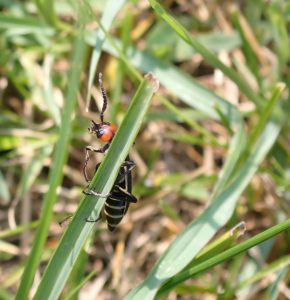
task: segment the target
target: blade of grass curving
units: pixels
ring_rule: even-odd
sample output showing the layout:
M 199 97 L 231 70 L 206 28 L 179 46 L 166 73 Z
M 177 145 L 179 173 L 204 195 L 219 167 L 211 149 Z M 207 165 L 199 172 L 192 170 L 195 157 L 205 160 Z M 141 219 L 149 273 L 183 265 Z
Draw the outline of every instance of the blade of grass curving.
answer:
M 284 256 L 270 263 L 270 264 L 259 271 L 252 276 L 238 283 L 236 287 L 235 288 L 235 292 L 240 289 L 242 289 L 249 285 L 250 285 L 260 280 L 281 269 L 290 265 L 290 255 L 286 256 Z M 289 227 L 290 229 L 290 224 Z
M 267 300 L 277 300 L 279 296 L 281 288 L 281 284 L 282 285 L 284 280 L 286 280 L 287 276 L 287 275 L 289 272 L 289 266 L 284 268 L 277 274 L 275 281 L 270 284 L 270 285 L 267 289 Z
M 248 98 L 248 99 L 252 101 L 259 107 L 263 106 L 263 102 L 260 98 L 242 78 L 240 75 L 220 61 L 213 53 L 206 48 L 193 37 L 191 35 L 185 28 L 164 9 L 157 1 L 153 0 L 148 0 L 155 13 L 163 19 L 181 38 L 195 49 L 199 53 L 203 56 L 206 61 L 214 67 L 220 70 L 233 81 Z
M 246 223 L 242 221 L 234 227 L 229 230 L 221 236 L 220 236 L 212 241 L 207 245 L 200 251 L 192 262 L 187 266 L 185 270 L 191 268 L 191 267 L 201 263 L 201 262 L 205 261 L 214 256 L 234 246 L 237 241 L 238 238 L 243 235 L 246 231 Z
M 129 74 L 134 76 L 138 81 L 141 81 L 142 80 L 142 76 L 133 66 L 126 57 L 122 50 L 126 50 L 123 47 L 122 43 L 120 43 L 119 39 L 117 43 L 114 38 L 113 39 L 109 33 L 108 33 L 100 22 L 98 22 L 98 25 L 105 35 L 108 42 L 112 47 L 114 49 L 115 53 L 118 53 L 119 59 L 123 62 L 124 62 L 128 70 Z M 103 48 L 105 47 L 106 41 L 105 42 Z M 151 72 L 151 70 L 146 71 L 149 72 Z M 121 46 L 122 44 L 122 48 Z
M 44 100 L 46 104 L 48 110 L 55 123 L 59 126 L 60 126 L 61 120 L 61 113 L 59 108 L 55 100 L 53 89 L 52 77 L 51 76 L 54 60 L 54 59 L 53 55 L 48 54 L 44 62 L 44 73 L 45 77 L 43 89 L 44 89 L 43 94 L 44 92 Z
M 176 95 L 181 100 L 188 105 L 202 112 L 215 119 L 220 119 L 220 117 L 215 108 L 215 107 L 219 107 L 225 117 L 226 115 L 229 121 L 227 122 L 233 126 L 240 124 L 242 119 L 240 114 L 234 105 L 218 96 L 202 86 L 191 77 L 184 72 L 172 65 L 163 61 L 162 61 L 143 51 L 140 51 L 133 47 L 129 47 L 126 53 L 126 64 L 133 65 L 144 72 L 152 71 L 157 77 L 162 85 L 169 91 Z M 109 42 L 105 42 L 103 49 L 109 53 L 119 58 L 124 59 Z M 91 39 L 89 36 L 87 40 L 91 44 Z M 115 44 L 120 45 L 115 40 Z
M 83 279 L 86 273 L 87 266 L 89 259 L 89 253 L 88 253 L 86 245 L 85 245 L 78 256 L 78 257 L 71 271 L 66 284 L 66 288 L 62 295 L 63 299 L 69 293 L 76 288 Z M 94 240 L 91 235 L 90 236 L 87 240 L 88 244 Z M 72 300 L 76 300 L 79 298 L 78 295 L 74 295 L 73 297 L 72 295 Z
M 126 74 L 126 64 L 119 58 L 117 69 L 116 67 L 115 85 L 113 90 L 111 99 L 112 103 L 111 112 L 110 116 L 112 121 L 117 124 L 117 118 L 118 111 L 121 105 L 120 100 Z M 134 19 L 133 14 L 129 9 L 124 10 L 124 17 L 121 23 L 120 33 L 121 35 L 122 50 L 125 54 L 132 41 L 131 42 L 132 36 L 127 32 L 132 32 Z M 130 75 L 130 73 L 127 74 Z
M 58 19 L 55 13 L 54 5 L 54 1 L 36 0 L 33 1 L 38 9 L 39 14 L 45 19 L 47 23 L 54 27 L 56 27 L 58 24 Z
M 34 298 L 35 300 L 50 299 L 57 299 L 61 292 L 66 282 L 76 260 L 94 224 L 84 221 L 88 218 L 96 219 L 102 209 L 105 199 L 93 196 L 84 196 L 80 205 L 72 221 L 68 227 L 45 272 Z M 111 190 L 120 167 L 124 161 L 132 145 L 141 126 L 144 117 L 149 107 L 154 92 L 156 92 L 158 87 L 158 82 L 152 74 L 148 74 L 141 83 L 135 95 L 124 119 L 114 138 L 104 159 L 97 171 L 91 183 L 90 188 L 102 194 L 106 194 Z
M 277 55 L 279 62 L 279 67 L 280 69 L 278 74 L 281 74 L 282 70 L 289 60 L 290 55 L 289 50 L 290 44 L 288 30 L 288 21 L 282 12 L 283 12 L 283 6 L 276 5 L 276 3 L 272 3 L 267 11 L 268 11 L 269 19 L 271 23 L 271 31 L 273 32 L 274 46 L 274 50 Z
M 15 194 L 15 196 L 8 210 L 8 215 L 13 221 L 15 227 L 15 212 L 16 208 L 21 200 L 25 197 L 30 190 L 31 186 L 39 175 L 44 165 L 44 161 L 49 157 L 52 151 L 52 147 L 53 146 L 49 145 L 40 149 L 37 154 L 37 151 L 27 166 L 23 171 L 20 180 L 19 186 Z
M 195 256 L 207 243 L 222 226 L 224 226 L 231 217 L 234 211 L 238 199 L 249 183 L 252 177 L 258 169 L 259 165 L 273 145 L 277 138 L 281 128 L 281 124 L 273 121 L 269 121 L 248 158 L 236 176 L 234 180 L 223 192 L 218 194 L 217 196 L 202 214 L 196 219 L 181 233 L 160 258 L 153 269 L 145 280 L 136 288 L 129 293 L 126 299 L 153 299 L 161 285 L 166 281 L 175 275 L 187 266 Z
M 216 137 L 202 126 L 200 125 L 189 117 L 184 114 L 184 113 L 168 100 L 164 97 L 160 95 L 157 95 L 159 101 L 166 107 L 171 111 L 175 113 L 182 121 L 186 123 L 193 128 L 198 132 L 199 132 L 204 136 L 206 140 L 214 145 L 219 145 L 219 143 Z
M 278 234 L 289 229 L 290 227 L 290 218 L 280 224 L 274 226 L 238 245 L 235 246 L 197 265 L 186 271 L 182 272 L 170 280 L 165 284 L 163 286 L 158 293 L 158 298 L 166 294 L 171 290 L 186 280 L 196 275 L 212 268 L 217 265 L 226 261 L 237 255 L 238 255 L 259 244 L 269 239 L 274 237 Z M 273 268 L 279 269 L 288 264 L 289 264 L 289 256 L 285 256 L 285 257 L 277 261 L 268 267 L 273 273 Z M 243 280 L 241 287 L 247 282 Z M 261 274 L 257 274 L 259 280 L 260 276 L 261 278 Z M 257 276 L 252 279 L 257 280 Z M 268 271 L 268 268 L 265 270 Z
M 214 187 L 213 192 L 211 198 L 214 199 L 225 187 L 229 180 L 242 153 L 245 148 L 246 142 L 246 134 L 244 129 L 242 125 L 240 127 L 236 133 L 233 137 L 231 143 L 227 156 L 227 159 L 220 173 L 217 181 Z
M 212 198 L 216 197 L 218 194 L 229 182 L 230 177 L 233 177 L 234 169 L 240 161 L 238 160 L 241 158 L 241 154 L 247 155 L 252 149 L 252 148 L 264 129 L 267 122 L 273 113 L 278 114 L 279 108 L 275 109 L 277 103 L 280 98 L 282 92 L 285 88 L 285 85 L 282 83 L 278 83 L 273 89 L 271 97 L 267 103 L 257 124 L 254 128 L 249 137 L 247 143 L 245 133 L 242 126 L 239 131 L 235 135 L 232 141 L 230 149 L 228 154 L 228 158 L 225 164 L 217 182 L 214 188 Z M 243 154 L 243 150 L 245 150 Z
M 249 38 L 251 37 L 252 32 L 250 27 L 243 15 L 239 12 L 238 11 L 234 11 L 232 15 L 232 19 L 240 35 L 240 37 L 242 41 L 242 45 L 247 62 L 246 64 L 249 69 L 250 67 L 250 69 L 254 75 L 258 83 L 259 81 L 259 86 L 261 83 L 261 77 L 258 70 L 259 70 L 259 66 L 258 59 L 257 55 L 252 46 L 253 46 L 253 41 L 250 42 Z
M 280 98 L 282 92 L 285 88 L 285 84 L 281 82 L 276 84 L 276 85 L 273 89 L 271 98 L 267 102 L 262 112 L 258 122 L 251 133 L 249 137 L 249 139 L 247 143 L 247 148 L 250 150 L 253 146 L 258 137 L 261 133 L 270 117 Z M 279 107 L 278 108 L 278 105 L 276 110 L 278 114 L 278 111 Z
M 63 111 L 62 122 L 60 129 L 59 139 L 57 143 L 52 162 L 53 162 L 49 176 L 49 189 L 44 198 L 44 202 L 41 214 L 40 222 L 29 258 L 28 259 L 16 297 L 17 300 L 28 299 L 28 294 L 36 271 L 40 261 L 53 213 L 53 207 L 57 197 L 57 190 L 63 178 L 63 168 L 67 158 L 70 139 L 72 122 L 80 78 L 85 50 L 85 45 L 83 39 L 83 32 L 80 31 L 75 40 L 72 61 L 72 65 L 68 82 L 68 86 L 66 96 L 66 100 Z
M 227 117 L 227 122 L 233 126 L 240 124 L 242 119 L 238 110 L 231 103 L 212 93 L 203 87 L 186 74 L 179 69 L 156 58 L 147 53 L 139 51 L 133 47 L 129 47 L 125 55 L 121 50 L 120 42 L 109 35 L 103 27 L 101 23 L 98 24 L 107 38 L 107 41 L 103 44 L 103 49 L 122 60 L 135 77 L 139 79 L 140 75 L 132 66 L 133 65 L 145 72 L 153 72 L 164 86 L 170 91 L 174 93 L 187 104 L 211 116 L 216 119 L 220 119 L 220 115 L 216 112 L 216 107 L 218 107 L 223 115 Z M 95 39 L 92 35 L 88 34 L 86 39 L 89 44 L 93 44 Z
M 21 17 L 7 16 L 2 14 L 1 16 L 0 14 L 0 28 L 2 29 L 13 30 L 17 30 L 18 34 L 38 33 L 46 36 L 50 36 L 54 34 L 54 30 L 43 22 L 37 19 L 29 17 Z M 19 32 L 19 31 L 21 27 L 21 32 Z
M 29 163 L 23 173 L 23 176 L 21 176 L 19 189 L 16 194 L 16 197 L 19 198 L 23 197 L 30 189 L 33 183 L 39 175 L 44 165 L 44 162 L 51 153 L 52 151 L 52 147 L 50 146 L 46 146 L 48 147 L 42 148 L 38 151 L 40 152 L 35 154 L 35 155 Z
M 100 57 L 103 45 L 104 42 L 106 37 L 104 31 L 100 30 L 98 30 L 95 42 L 95 45 L 92 54 L 90 65 L 87 90 L 86 106 L 88 107 L 89 102 L 91 95 L 91 91 L 95 77 L 97 65 Z M 118 1 L 112 0 L 107 1 L 100 23 L 104 26 L 105 31 L 108 31 L 114 19 L 117 14 L 121 9 L 125 3 L 127 1 L 125 0 L 120 0 Z
M 74 298 L 81 288 L 97 273 L 97 270 L 95 269 L 90 273 L 73 288 L 64 299 L 65 300 L 69 300 L 74 299 Z
M 33 221 L 35 222 L 31 222 L 31 223 L 19 226 L 13 229 L 8 229 L 1 231 L 0 232 L 0 239 L 3 239 L 15 236 L 16 235 L 20 234 L 26 231 L 27 230 L 33 229 L 37 227 L 39 225 L 39 221 Z

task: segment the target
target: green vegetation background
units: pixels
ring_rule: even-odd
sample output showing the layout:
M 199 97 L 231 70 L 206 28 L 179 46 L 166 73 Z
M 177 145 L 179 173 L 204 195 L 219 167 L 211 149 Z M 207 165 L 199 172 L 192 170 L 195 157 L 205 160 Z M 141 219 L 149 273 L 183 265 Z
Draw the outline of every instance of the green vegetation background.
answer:
M 1 274 L 0 299 L 89 299 L 149 299 L 180 296 L 184 299 L 230 299 L 242 297 L 269 299 L 287 299 L 289 295 L 289 197 L 290 193 L 289 78 L 289 34 L 290 6 L 287 1 L 245 1 L 243 5 L 216 1 L 189 2 L 185 1 L 52 1 L 0 1 L 0 98 L 0 165 L 0 248 Z M 90 174 L 94 174 L 94 164 L 103 162 L 92 180 L 92 188 L 104 194 L 110 191 L 120 167 L 129 151 L 137 166 L 134 176 L 134 193 L 139 199 L 138 204 L 133 205 L 115 233 L 109 234 L 104 223 L 92 224 L 84 221 L 88 215 L 99 215 L 105 200 L 81 195 L 85 184 L 82 172 L 85 145 L 100 145 L 87 131 L 90 119 L 99 120 L 98 111 L 102 104 L 95 75 L 101 71 L 104 75 L 104 81 L 110 100 L 106 119 L 118 125 L 119 129 L 107 154 L 91 160 Z M 67 228 L 60 228 L 57 223 L 70 214 L 75 216 Z

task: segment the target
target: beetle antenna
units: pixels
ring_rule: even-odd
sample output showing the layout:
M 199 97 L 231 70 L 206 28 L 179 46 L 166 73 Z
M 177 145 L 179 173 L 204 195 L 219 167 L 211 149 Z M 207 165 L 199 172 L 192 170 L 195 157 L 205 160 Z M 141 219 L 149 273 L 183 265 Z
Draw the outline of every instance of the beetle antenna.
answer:
M 101 91 L 103 99 L 103 104 L 102 109 L 100 115 L 101 123 L 105 122 L 104 121 L 104 112 L 106 111 L 107 105 L 108 100 L 106 92 L 103 85 L 102 78 L 102 73 L 99 73 L 99 84 Z

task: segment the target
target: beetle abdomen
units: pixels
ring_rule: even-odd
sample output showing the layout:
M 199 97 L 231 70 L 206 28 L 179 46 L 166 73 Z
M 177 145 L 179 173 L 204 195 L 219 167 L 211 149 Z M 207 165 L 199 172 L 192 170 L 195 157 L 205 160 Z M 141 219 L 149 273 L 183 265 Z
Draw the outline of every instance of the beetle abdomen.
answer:
M 106 218 L 108 228 L 110 231 L 114 231 L 117 225 L 120 223 L 127 211 L 129 204 L 128 202 L 125 202 L 117 198 L 115 199 L 114 194 L 108 198 L 107 199 L 105 203 L 104 211 Z

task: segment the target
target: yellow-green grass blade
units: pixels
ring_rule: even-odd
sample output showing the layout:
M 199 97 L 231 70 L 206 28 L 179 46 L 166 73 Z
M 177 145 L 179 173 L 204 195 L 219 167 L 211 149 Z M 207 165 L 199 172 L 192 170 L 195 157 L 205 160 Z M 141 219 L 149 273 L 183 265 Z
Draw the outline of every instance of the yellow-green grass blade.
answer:
M 97 270 L 95 269 L 91 272 L 84 278 L 80 281 L 79 282 L 73 289 L 69 291 L 68 295 L 63 299 L 65 300 L 70 300 L 74 299 L 74 298 L 82 287 L 97 273 Z
M 247 32 L 246 29 L 247 24 L 245 19 L 241 12 L 235 11 L 232 16 L 232 19 L 238 31 L 242 41 L 242 47 L 244 55 L 245 55 L 246 61 L 245 65 L 249 68 L 255 77 L 256 81 L 261 85 L 261 76 L 258 71 L 259 69 L 259 63 L 257 55 L 254 50 L 248 38 Z
M 212 195 L 212 199 L 214 199 L 225 187 L 228 184 L 232 174 L 239 159 L 245 148 L 246 142 L 246 134 L 244 129 L 243 126 L 240 126 L 236 133 L 233 137 L 231 142 L 226 161 L 215 185 L 214 188 Z
M 235 287 L 235 291 L 242 289 L 268 276 L 281 269 L 290 265 L 290 255 L 286 255 L 284 256 L 279 258 L 272 262 L 268 265 L 252 276 L 238 283 L 239 284 Z M 288 229 L 290 228 L 289 224 Z
M 41 34 L 45 36 L 52 36 L 55 32 L 53 28 L 44 23 L 44 22 L 34 18 L 30 17 L 18 17 L 6 15 L 1 14 L 3 15 L 0 15 L 0 29 L 8 30 L 12 33 L 14 29 L 19 35 L 24 34 L 22 35 L 31 33 L 34 34 Z M 20 30 L 19 28 L 21 28 L 21 32 Z
M 95 223 L 86 222 L 87 218 L 97 219 L 106 199 L 98 197 L 85 195 L 72 221 L 68 227 L 45 272 L 35 296 L 34 300 L 51 299 L 57 299 L 63 288 L 85 242 Z M 141 83 L 136 93 L 120 127 L 117 132 L 103 161 L 93 179 L 90 188 L 102 194 L 106 194 L 110 192 L 120 167 L 124 161 L 132 145 L 141 126 L 145 115 L 150 105 L 153 94 L 158 89 L 158 81 L 152 74 L 148 74 Z
M 195 108 L 216 119 L 220 119 L 220 115 L 216 109 L 218 107 L 220 111 L 227 120 L 227 123 L 231 125 L 233 130 L 240 124 L 242 119 L 240 113 L 234 105 L 208 90 L 202 86 L 184 72 L 172 65 L 163 61 L 162 61 L 143 51 L 139 51 L 133 47 L 129 47 L 124 55 L 122 48 L 119 40 L 114 39 L 107 33 L 100 22 L 101 29 L 107 37 L 107 42 L 106 40 L 103 46 L 103 50 L 121 59 L 137 78 L 139 79 L 139 74 L 132 67 L 132 65 L 144 72 L 154 72 L 161 84 L 187 104 Z M 90 33 L 87 33 L 86 39 L 89 45 L 94 45 L 95 41 L 95 36 Z
M 36 0 L 33 1 L 38 9 L 39 14 L 45 19 L 47 23 L 55 27 L 57 24 L 58 19 L 54 8 L 54 1 Z
M 26 265 L 16 297 L 17 300 L 27 299 L 29 291 L 31 286 L 42 255 L 44 246 L 53 214 L 53 207 L 57 197 L 57 189 L 60 185 L 63 177 L 63 168 L 67 159 L 69 145 L 71 134 L 71 130 L 76 101 L 76 98 L 79 86 L 85 47 L 83 39 L 83 34 L 81 31 L 77 36 L 74 45 L 74 51 L 72 59 L 72 66 L 70 72 L 70 76 L 68 81 L 68 85 L 60 130 L 59 137 L 52 161 L 53 161 L 50 171 L 48 186 L 49 184 L 49 189 L 45 196 L 40 221 L 32 249 Z
M 238 224 L 211 242 L 202 249 L 195 258 L 187 267 L 186 269 L 188 269 L 212 257 L 225 250 L 234 246 L 240 236 L 244 235 L 247 229 L 246 228 L 246 223 L 243 221 Z
M 106 36 L 103 30 L 98 30 L 95 41 L 95 43 L 91 58 L 90 65 L 88 81 L 87 93 L 87 97 L 86 101 L 88 106 L 89 101 L 91 96 L 91 91 L 93 84 L 95 78 L 96 70 L 101 53 L 104 41 L 105 41 Z M 114 19 L 117 14 L 125 4 L 126 0 L 120 0 L 116 1 L 114 0 L 111 0 L 107 1 L 106 6 L 103 12 L 100 22 L 105 30 L 108 31 L 110 28 Z
M 287 280 L 287 275 L 289 272 L 289 266 L 286 266 L 276 274 L 276 279 L 270 285 L 267 290 L 267 300 L 274 300 L 278 299 L 280 293 L 281 285 L 283 285 L 283 282 Z
M 245 95 L 259 107 L 263 104 L 259 96 L 256 94 L 242 77 L 231 68 L 227 66 L 222 62 L 210 51 L 206 48 L 200 43 L 175 19 L 155 0 L 149 0 L 151 6 L 157 15 L 163 19 L 181 38 L 195 49 L 199 53 L 203 56 L 206 61 L 216 68 L 219 69 L 235 83 Z
M 153 299 L 161 285 L 186 267 L 197 254 L 209 241 L 220 228 L 226 224 L 233 214 L 235 207 L 240 196 L 249 183 L 252 177 L 256 172 L 260 164 L 265 157 L 277 138 L 281 128 L 281 124 L 273 121 L 269 121 L 264 130 L 241 169 L 237 173 L 234 179 L 229 186 L 217 195 L 207 209 L 184 230 L 169 247 L 166 251 L 160 258 L 153 269 L 145 280 L 136 288 L 129 293 L 126 299 Z
M 281 232 L 289 230 L 290 226 L 290 218 L 280 224 L 276 225 L 253 237 L 229 249 L 224 251 L 213 257 L 179 274 L 167 282 L 159 291 L 158 296 L 161 296 L 166 294 L 171 290 L 186 280 L 213 267 L 230 259 L 269 239 L 274 237 Z M 286 256 L 276 261 L 263 270 L 247 280 L 241 282 L 236 288 L 239 289 L 258 280 L 259 280 L 265 276 L 265 273 L 271 273 L 277 270 L 282 268 L 290 263 L 289 256 Z
M 3 239 L 15 236 L 16 235 L 20 234 L 28 230 L 36 228 L 39 224 L 39 221 L 35 221 L 30 223 L 18 226 L 16 228 L 12 229 L 8 229 L 0 231 L 0 239 Z
M 279 105 L 278 106 L 278 102 L 281 98 L 281 94 L 285 88 L 286 87 L 284 83 L 281 82 L 276 84 L 272 90 L 272 95 L 271 97 L 266 103 L 263 110 L 261 112 L 261 116 L 260 114 L 259 120 L 254 128 L 254 129 L 249 136 L 247 144 L 248 151 L 250 151 L 255 142 L 263 130 L 270 117 L 274 114 L 275 119 L 276 118 L 280 118 L 282 117 L 281 113 L 281 109 Z
M 133 47 L 129 47 L 126 53 L 127 61 L 134 66 L 144 72 L 148 72 L 152 71 L 160 81 L 160 82 L 167 90 L 175 95 L 186 104 L 194 108 L 215 119 L 219 120 L 220 117 L 216 110 L 217 106 L 231 125 L 233 129 L 240 124 L 242 119 L 240 113 L 235 106 L 202 86 L 190 76 L 173 65 L 154 57 L 148 53 L 140 51 Z M 119 58 L 122 58 L 113 46 L 109 42 L 105 42 L 103 49 L 107 52 Z M 88 43 L 92 43 L 92 37 L 87 37 Z M 120 48 L 119 44 L 116 40 L 115 43 Z

